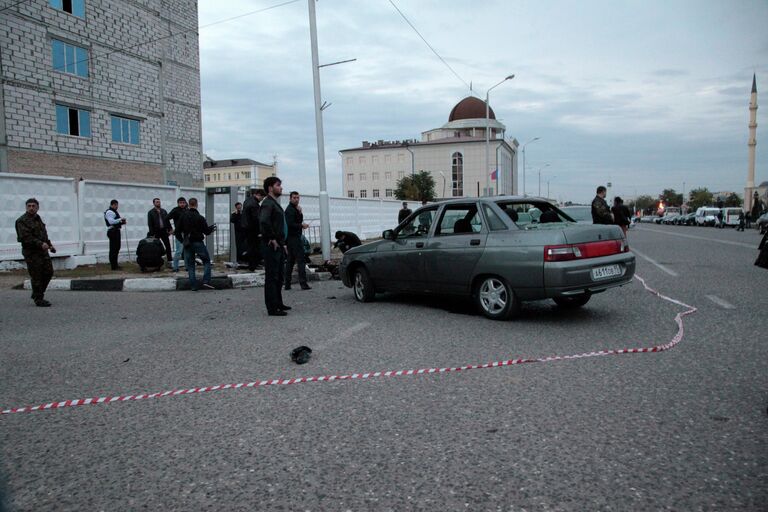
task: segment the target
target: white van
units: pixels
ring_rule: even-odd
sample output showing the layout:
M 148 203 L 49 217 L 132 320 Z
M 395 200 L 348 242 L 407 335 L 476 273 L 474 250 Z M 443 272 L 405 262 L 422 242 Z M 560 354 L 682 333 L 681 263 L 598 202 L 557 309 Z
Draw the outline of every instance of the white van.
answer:
M 723 221 L 726 226 L 738 226 L 739 222 L 739 215 L 744 212 L 741 207 L 726 207 L 722 209 L 723 217 Z
M 697 226 L 715 226 L 717 222 L 717 217 L 720 212 L 720 209 L 715 207 L 701 207 L 696 210 L 695 221 Z

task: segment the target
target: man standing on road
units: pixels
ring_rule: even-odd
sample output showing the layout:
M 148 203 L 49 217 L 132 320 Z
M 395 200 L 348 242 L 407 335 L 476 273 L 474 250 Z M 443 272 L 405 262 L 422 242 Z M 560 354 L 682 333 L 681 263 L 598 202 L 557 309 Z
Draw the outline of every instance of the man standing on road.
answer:
M 32 299 L 37 307 L 48 307 L 52 304 L 43 297 L 53 274 L 53 268 L 49 252 L 53 253 L 57 252 L 49 239 L 45 225 L 38 214 L 39 202 L 34 198 L 29 198 L 25 204 L 25 213 L 15 221 L 17 240 L 21 243 L 23 256 L 27 266 L 30 277 L 32 289 Z
M 175 229 L 171 229 L 170 233 L 175 235 L 175 252 L 173 258 L 173 272 L 179 272 L 179 262 L 183 254 L 183 249 L 181 233 L 179 230 L 180 217 L 187 211 L 187 200 L 183 197 L 179 197 L 177 200 L 177 207 L 173 208 L 167 217 L 168 222 L 173 221 Z
M 121 246 L 121 227 L 126 224 L 126 219 L 121 217 L 118 211 L 119 202 L 114 198 L 110 203 L 110 207 L 104 212 L 104 217 L 107 228 L 107 236 L 109 240 L 109 259 L 112 270 L 122 270 L 118 265 L 118 257 Z
M 260 241 L 260 225 L 259 216 L 260 204 L 266 195 L 263 190 L 252 188 L 243 205 L 243 215 L 241 219 L 241 225 L 245 230 L 246 234 L 247 254 L 247 259 L 250 272 L 256 271 L 257 266 L 261 264 L 263 256 Z
M 623 202 L 622 198 L 616 196 L 614 199 L 614 205 L 611 210 L 615 224 L 621 227 L 626 239 L 628 228 L 630 224 L 630 218 L 631 214 L 627 206 Z
M 742 231 L 743 233 L 745 226 L 745 216 L 743 211 L 742 210 L 739 214 L 738 221 L 739 223 L 737 228 L 736 231 Z
M 172 254 L 169 236 L 171 229 L 168 219 L 168 212 L 161 207 L 161 200 L 158 198 L 153 198 L 153 208 L 148 213 L 147 217 L 149 236 L 160 239 L 165 247 L 166 253 L 166 264 L 169 265 L 172 259 Z
M 205 238 L 216 230 L 216 224 L 208 226 L 205 218 L 197 211 L 198 202 L 197 198 L 190 198 L 189 207 L 180 220 L 177 232 L 181 232 L 184 248 L 184 258 L 192 291 L 198 291 L 195 268 L 195 258 L 199 256 L 204 266 L 204 271 L 202 287 L 206 289 L 215 289 L 210 283 L 211 277 L 211 262 L 207 248 L 204 242 Z
M 296 191 L 292 191 L 289 196 L 289 204 L 285 210 L 285 216 L 287 227 L 287 233 L 286 244 L 288 253 L 284 279 L 285 279 L 284 290 L 290 290 L 294 264 L 297 265 L 298 274 L 300 286 L 302 290 L 307 290 L 311 289 L 307 282 L 304 248 L 302 240 L 302 231 L 308 227 L 308 224 L 304 223 L 302 210 L 299 204 L 300 200 L 300 194 Z
M 399 210 L 398 215 L 398 224 L 399 224 L 413 212 L 408 208 L 408 203 L 403 201 L 401 210 Z
M 269 316 L 287 316 L 286 311 L 292 309 L 283 303 L 281 291 L 283 283 L 283 273 L 285 269 L 287 226 L 284 211 L 278 201 L 282 191 L 281 180 L 273 175 L 264 180 L 264 190 L 268 193 L 260 205 L 259 218 L 259 223 L 265 270 L 265 279 L 264 292 L 267 311 Z
M 234 261 L 238 263 L 244 261 L 245 243 L 246 231 L 242 224 L 242 203 L 238 202 L 235 205 L 235 211 L 231 213 L 230 222 L 232 225 L 232 232 L 234 233 L 236 245 L 236 256 Z
M 597 187 L 596 195 L 591 204 L 591 212 L 594 225 L 595 224 L 613 224 L 613 218 L 605 198 L 607 190 L 603 185 Z

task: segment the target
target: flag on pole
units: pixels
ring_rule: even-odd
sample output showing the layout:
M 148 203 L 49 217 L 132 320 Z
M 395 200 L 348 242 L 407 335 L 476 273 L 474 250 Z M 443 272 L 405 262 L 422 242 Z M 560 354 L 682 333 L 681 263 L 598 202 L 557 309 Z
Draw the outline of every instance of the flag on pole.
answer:
M 496 169 L 491 173 L 490 178 L 491 176 L 491 180 L 497 180 L 498 173 L 498 169 Z

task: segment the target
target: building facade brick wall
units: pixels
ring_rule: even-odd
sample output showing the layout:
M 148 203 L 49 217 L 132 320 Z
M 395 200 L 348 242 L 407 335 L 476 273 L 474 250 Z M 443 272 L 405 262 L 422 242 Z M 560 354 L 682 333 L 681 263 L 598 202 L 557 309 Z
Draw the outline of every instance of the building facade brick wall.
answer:
M 55 175 L 127 182 L 172 183 L 182 186 L 200 186 L 203 180 L 200 99 L 199 42 L 197 34 L 197 2 L 190 0 L 85 0 L 85 17 L 81 18 L 50 7 L 49 0 L 30 0 L 0 11 L 0 85 L 2 89 L 0 111 L 5 129 L 0 132 L 0 171 Z M 87 78 L 53 70 L 52 39 L 86 48 L 89 53 Z M 56 104 L 90 111 L 91 137 L 80 137 L 57 133 Z M 140 121 L 139 144 L 112 142 L 111 115 L 116 115 Z

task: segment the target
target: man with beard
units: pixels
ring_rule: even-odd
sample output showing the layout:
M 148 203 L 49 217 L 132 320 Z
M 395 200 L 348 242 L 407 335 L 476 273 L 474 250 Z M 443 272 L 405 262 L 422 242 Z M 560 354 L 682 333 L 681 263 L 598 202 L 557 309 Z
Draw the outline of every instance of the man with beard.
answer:
M 25 204 L 25 214 L 18 218 L 15 223 L 18 242 L 22 244 L 22 252 L 29 272 L 32 289 L 32 297 L 37 307 L 48 307 L 52 304 L 43 297 L 53 274 L 53 268 L 49 252 L 55 253 L 56 251 L 48 237 L 46 227 L 38 213 L 40 203 L 34 198 L 29 198 Z
M 175 252 L 173 256 L 173 265 L 172 263 L 173 272 L 179 272 L 179 263 L 182 257 L 183 251 L 182 236 L 179 227 L 181 216 L 187 211 L 187 200 L 183 197 L 179 197 L 177 200 L 177 206 L 173 208 L 167 216 L 168 222 L 173 221 L 175 229 L 172 229 L 170 233 L 175 235 Z
M 269 316 L 287 316 L 286 311 L 292 309 L 283 303 L 281 291 L 285 266 L 287 227 L 283 208 L 279 204 L 278 199 L 282 193 L 281 180 L 273 175 L 264 180 L 264 190 L 268 193 L 260 205 L 259 218 L 259 223 L 265 270 L 265 284 L 264 288 L 266 308 Z
M 286 291 L 291 289 L 292 270 L 293 272 L 294 263 L 297 267 L 299 283 L 302 290 L 307 290 L 311 289 L 307 282 L 304 248 L 302 240 L 302 231 L 309 226 L 303 222 L 303 215 L 301 207 L 299 204 L 300 196 L 298 192 L 291 191 L 289 204 L 285 210 L 285 217 L 287 225 L 287 235 L 286 244 L 288 253 L 285 274 L 285 280 L 284 287 Z

